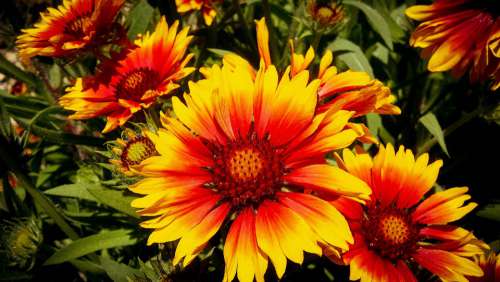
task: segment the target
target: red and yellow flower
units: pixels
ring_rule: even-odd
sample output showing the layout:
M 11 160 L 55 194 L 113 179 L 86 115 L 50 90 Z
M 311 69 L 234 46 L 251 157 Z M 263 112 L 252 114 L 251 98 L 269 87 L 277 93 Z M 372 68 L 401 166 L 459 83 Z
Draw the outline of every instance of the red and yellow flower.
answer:
M 470 282 L 496 282 L 500 280 L 500 256 L 495 254 L 494 252 L 487 252 L 475 257 L 476 262 L 483 271 L 484 272 L 484 276 L 480 278 L 476 277 L 468 277 Z
M 60 99 L 60 103 L 64 108 L 77 112 L 69 117 L 75 119 L 85 119 L 103 116 L 108 120 L 103 132 L 108 132 L 123 124 L 135 113 L 142 109 L 150 107 L 159 97 L 168 94 L 179 86 L 176 82 L 190 74 L 195 68 L 185 67 L 193 55 L 189 54 L 185 56 L 186 50 L 193 36 L 188 36 L 188 27 L 177 33 L 178 21 L 169 27 L 163 16 L 152 34 L 147 34 L 135 42 L 136 48 L 132 49 L 119 60 L 104 63 L 100 74 L 95 77 L 78 78 L 75 84 L 67 89 L 67 94 Z
M 17 38 L 17 47 L 22 61 L 28 64 L 31 57 L 39 56 L 62 57 L 72 55 L 81 51 L 99 47 L 102 44 L 110 42 L 114 39 L 113 33 L 117 26 L 115 19 L 125 0 L 65 0 L 55 9 L 50 7 L 47 12 L 42 13 L 40 22 L 36 23 L 34 28 L 24 29 L 22 34 Z
M 274 265 L 278 277 L 283 277 L 288 259 L 296 263 L 302 263 L 305 252 L 322 255 L 322 246 L 334 246 L 345 251 L 352 239 L 346 220 L 335 208 L 326 201 L 304 191 L 321 191 L 326 194 L 347 196 L 360 201 L 368 198 L 369 187 L 362 181 L 342 170 L 326 163 L 324 156 L 327 152 L 348 146 L 360 135 L 356 130 L 346 127 L 354 112 L 342 110 L 334 110 L 316 114 L 317 92 L 320 80 L 309 81 L 309 71 L 302 71 L 290 78 L 289 69 L 280 77 L 274 66 L 261 67 L 256 73 L 242 64 L 224 65 L 203 69 L 204 79 L 189 84 L 189 94 L 185 94 L 182 101 L 176 97 L 172 98 L 173 111 L 176 118 L 162 116 L 163 127 L 152 140 L 159 154 L 142 162 L 137 169 L 145 178 L 129 188 L 134 192 L 145 196 L 132 202 L 142 216 L 155 217 L 142 223 L 141 227 L 153 229 L 147 244 L 179 241 L 173 263 L 187 265 L 202 251 L 209 240 L 225 225 L 229 226 L 224 245 L 225 272 L 224 281 L 232 281 L 236 275 L 240 281 L 263 281 L 269 258 Z
M 216 11 L 214 7 L 216 2 L 221 2 L 221 0 L 176 0 L 177 11 L 180 13 L 186 13 L 193 10 L 201 10 L 206 25 L 210 26 L 212 23 L 216 15 Z
M 410 7 L 406 11 L 407 16 L 415 20 L 422 22 L 413 33 L 410 40 L 412 46 L 423 48 L 422 57 L 429 59 L 428 66 L 429 71 L 436 72 L 451 70 L 454 76 L 459 77 L 470 69 L 470 77 L 472 82 L 489 80 L 493 80 L 492 90 L 498 89 L 500 85 L 500 16 L 495 1 L 455 0 L 437 0 L 431 5 L 418 5 Z
M 155 146 L 149 137 L 150 131 L 142 129 L 140 133 L 137 133 L 133 130 L 127 128 L 122 133 L 123 137 L 111 142 L 111 150 L 114 155 L 110 162 L 116 166 L 120 172 L 127 176 L 132 176 L 136 175 L 134 167 L 140 164 L 144 160 L 150 157 L 158 155 Z
M 333 56 L 331 51 L 327 50 L 320 61 L 318 72 L 316 76 L 320 81 L 317 93 L 318 97 L 317 110 L 323 112 L 331 108 L 342 110 L 354 111 L 356 116 L 366 115 L 368 113 L 391 114 L 391 115 L 400 114 L 400 108 L 393 104 L 396 98 L 391 94 L 390 89 L 377 80 L 371 78 L 369 74 L 365 72 L 349 71 L 339 73 L 336 67 L 331 65 L 333 61 Z M 269 44 L 269 33 L 264 18 L 257 21 L 257 32 L 258 48 L 262 64 L 266 67 L 272 65 Z M 292 77 L 301 71 L 309 69 L 314 59 L 315 55 L 313 48 L 309 48 L 305 55 L 295 53 L 292 43 L 291 45 L 291 65 L 290 76 Z M 244 59 L 234 54 L 229 54 L 224 57 L 225 64 L 234 65 L 242 65 L 250 69 L 254 68 Z
M 408 264 L 416 263 L 446 281 L 466 281 L 465 276 L 481 277 L 484 272 L 470 258 L 483 252 L 484 243 L 475 238 L 470 232 L 462 228 L 447 224 L 460 219 L 476 207 L 475 203 L 463 204 L 470 198 L 467 187 L 452 188 L 434 194 L 422 200 L 432 187 L 436 180 L 443 161 L 438 160 L 428 165 L 429 158 L 427 154 L 422 155 L 416 159 L 411 151 L 402 147 L 397 152 L 390 144 L 385 148 L 381 145 L 377 155 L 373 159 L 366 153 L 354 154 L 348 150 L 343 151 L 343 160 L 338 157 L 339 166 L 368 184 L 372 190 L 371 198 L 364 206 L 344 197 L 340 197 L 330 202 L 346 215 L 354 237 L 354 243 L 343 257 L 344 261 L 350 265 L 350 279 L 365 281 L 417 281 Z

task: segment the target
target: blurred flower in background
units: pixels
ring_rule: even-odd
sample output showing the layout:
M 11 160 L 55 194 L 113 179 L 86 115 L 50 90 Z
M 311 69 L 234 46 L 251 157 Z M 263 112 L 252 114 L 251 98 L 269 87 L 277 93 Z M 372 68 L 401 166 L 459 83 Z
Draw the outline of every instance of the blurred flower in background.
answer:
M 29 64 L 30 59 L 35 56 L 63 57 L 73 55 L 84 50 L 89 50 L 97 48 L 103 44 L 114 40 L 112 34 L 117 25 L 114 24 L 117 15 L 125 0 L 64 0 L 62 5 L 55 8 L 50 8 L 45 12 L 41 14 L 41 20 L 35 24 L 35 27 L 22 30 L 23 34 L 19 35 L 17 41 L 17 47 L 21 61 L 25 64 Z
M 3 220 L 1 223 L 1 231 L 0 252 L 3 253 L 1 260 L 6 260 L 9 266 L 24 270 L 29 270 L 34 266 L 38 249 L 43 240 L 43 236 L 41 228 L 41 221 L 35 217 L 33 217 L 10 219 L 12 220 Z
M 479 278 L 477 277 L 468 277 L 470 282 L 495 282 L 500 281 L 500 256 L 491 251 L 487 252 L 475 257 L 476 261 L 483 271 L 485 276 Z
M 186 13 L 190 11 L 197 10 L 201 10 L 206 25 L 210 26 L 212 23 L 216 15 L 216 11 L 214 5 L 218 2 L 222 2 L 222 0 L 176 0 L 177 10 L 180 14 Z
M 497 1 L 457 0 L 437 0 L 431 5 L 418 5 L 410 7 L 405 11 L 408 17 L 421 22 L 410 38 L 410 44 L 415 47 L 423 48 L 422 57 L 429 59 L 428 66 L 429 71 L 436 72 L 451 70 L 454 77 L 459 77 L 469 71 L 471 82 L 493 80 L 492 91 L 500 88 L 500 14 Z
M 343 8 L 341 1 L 333 0 L 309 0 L 307 3 L 307 12 L 312 19 L 312 20 L 317 22 L 323 26 L 335 26 L 343 21 L 345 16 Z

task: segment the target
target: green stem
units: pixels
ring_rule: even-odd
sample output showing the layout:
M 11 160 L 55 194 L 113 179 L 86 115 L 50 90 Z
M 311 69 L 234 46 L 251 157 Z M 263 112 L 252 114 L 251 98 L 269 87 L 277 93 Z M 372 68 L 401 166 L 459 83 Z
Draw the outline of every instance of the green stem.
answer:
M 318 48 L 321 38 L 323 34 L 323 30 L 320 28 L 314 30 L 314 35 L 313 40 L 311 44 L 311 45 L 314 50 L 317 55 L 318 53 Z
M 479 108 L 469 113 L 465 114 L 459 119 L 443 130 L 443 134 L 445 137 L 451 134 L 459 128 L 470 121 L 474 118 L 481 114 L 483 110 L 480 106 Z M 437 144 L 437 138 L 432 138 L 426 142 L 421 146 L 419 150 L 419 154 L 421 153 L 428 152 L 433 146 Z
M 233 4 L 236 10 L 240 23 L 242 26 L 244 30 L 245 35 L 247 38 L 248 42 L 254 51 L 257 51 L 257 47 L 254 39 L 246 21 L 243 15 L 240 5 L 239 0 L 233 0 Z
M 47 213 L 67 236 L 73 240 L 79 239 L 79 236 L 76 232 L 66 221 L 61 213 L 57 209 L 53 203 L 40 191 L 34 186 L 31 180 L 27 175 L 23 173 L 19 165 L 16 161 L 15 157 L 11 155 L 11 151 L 9 149 L 9 145 L 6 139 L 2 136 L 0 136 L 0 158 L 15 175 L 20 182 L 36 203 L 38 203 L 43 210 Z

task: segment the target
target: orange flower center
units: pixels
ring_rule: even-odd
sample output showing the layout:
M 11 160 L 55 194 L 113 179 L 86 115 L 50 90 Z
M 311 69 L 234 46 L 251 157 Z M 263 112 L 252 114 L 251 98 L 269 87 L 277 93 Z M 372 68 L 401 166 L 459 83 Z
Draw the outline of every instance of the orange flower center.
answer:
M 159 82 L 159 76 L 157 72 L 152 70 L 148 68 L 139 68 L 128 73 L 122 76 L 122 79 L 118 83 L 116 87 L 116 91 L 117 97 L 121 99 L 132 100 L 138 102 L 142 101 L 147 100 L 147 97 L 142 97 L 149 91 L 157 91 L 153 90 L 158 86 Z M 151 95 L 151 97 L 155 97 L 155 95 Z
M 367 210 L 366 215 L 362 223 L 362 227 L 364 232 L 365 238 L 369 247 L 380 255 L 390 259 L 395 259 L 404 258 L 411 254 L 416 249 L 417 245 L 419 229 L 417 225 L 412 222 L 411 217 L 407 210 L 403 210 L 392 207 L 387 207 L 383 208 L 378 205 L 371 205 Z
M 70 21 L 65 25 L 64 30 L 65 33 L 76 37 L 81 37 L 87 34 L 92 25 L 92 21 L 90 19 L 90 14 L 84 14 L 74 18 L 74 19 Z
M 143 136 L 139 136 L 129 141 L 123 150 L 121 157 L 122 164 L 128 169 L 130 166 L 140 164 L 144 160 L 150 157 L 158 154 L 154 145 L 152 141 L 148 138 Z
M 263 167 L 263 161 L 261 157 L 261 153 L 253 148 L 249 147 L 251 148 L 238 149 L 233 152 L 230 158 L 229 163 L 229 172 L 233 178 L 242 181 L 246 181 L 254 179 L 259 176 Z
M 284 171 L 280 155 L 276 151 L 267 140 L 261 140 L 254 134 L 249 134 L 249 138 L 243 138 L 235 142 L 230 142 L 224 145 L 210 143 L 208 146 L 213 153 L 214 165 L 211 169 L 212 175 L 212 181 L 211 186 L 222 195 L 225 200 L 231 202 L 235 207 L 239 207 L 251 205 L 257 205 L 263 200 L 267 198 L 272 198 L 281 187 L 283 171 Z

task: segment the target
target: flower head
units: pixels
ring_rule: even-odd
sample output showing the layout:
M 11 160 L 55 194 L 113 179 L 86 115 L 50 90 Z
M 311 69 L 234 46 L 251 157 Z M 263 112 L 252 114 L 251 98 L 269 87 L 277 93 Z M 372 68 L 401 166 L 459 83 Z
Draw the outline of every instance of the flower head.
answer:
M 344 14 L 343 7 L 339 1 L 333 0 L 309 0 L 307 4 L 307 11 L 311 18 L 318 23 L 323 26 L 333 26 L 340 23 L 344 18 Z
M 500 14 L 498 10 L 498 4 L 490 1 L 460 0 L 455 1 L 445 0 L 437 0 L 431 5 L 418 5 L 410 7 L 406 11 L 407 16 L 415 20 L 422 22 L 413 33 L 410 40 L 411 46 L 423 48 L 422 57 L 429 59 L 428 66 L 429 71 L 436 72 L 451 70 L 454 76 L 459 77 L 470 69 L 471 82 L 482 81 L 493 79 L 492 90 L 497 89 L 500 85 Z
M 0 244 L 1 252 L 6 255 L 4 256 L 0 260 L 6 260 L 7 265 L 25 270 L 31 269 L 35 264 L 37 251 L 43 240 L 43 235 L 41 229 L 41 221 L 34 217 L 29 217 L 27 218 L 17 218 L 13 220 L 2 220 L 1 230 L 2 232 L 0 236 L 2 240 Z
M 24 29 L 22 34 L 17 38 L 17 46 L 19 50 L 19 54 L 23 62 L 28 63 L 30 59 L 35 56 L 39 56 L 62 57 L 72 55 L 83 50 L 97 47 L 104 43 L 114 40 L 112 34 L 116 26 L 114 23 L 116 16 L 125 0 L 65 0 L 55 9 L 50 7 L 47 12 L 42 13 L 40 22 L 36 23 L 34 28 Z
M 102 70 L 96 77 L 78 78 L 74 86 L 67 88 L 67 94 L 60 99 L 60 104 L 65 108 L 77 112 L 69 117 L 75 119 L 85 119 L 103 116 L 107 118 L 107 123 L 102 132 L 108 132 L 123 124 L 136 112 L 149 107 L 155 102 L 158 97 L 168 94 L 178 87 L 177 81 L 191 73 L 195 69 L 185 67 L 192 57 L 192 54 L 185 56 L 188 45 L 192 37 L 187 35 L 188 27 L 177 33 L 178 21 L 169 27 L 163 16 L 152 34 L 147 34 L 135 42 L 136 47 L 117 60 L 103 63 Z
M 123 137 L 118 139 L 113 142 L 115 145 L 110 149 L 114 154 L 114 158 L 110 160 L 124 175 L 131 176 L 135 175 L 133 168 L 138 165 L 144 160 L 152 156 L 158 155 L 154 144 L 148 136 L 150 132 L 144 128 L 139 134 L 128 128 L 123 131 Z
M 164 126 L 152 140 L 160 155 L 146 159 L 136 169 L 146 178 L 130 187 L 132 191 L 145 196 L 132 202 L 142 216 L 154 216 L 140 225 L 153 230 L 148 240 L 148 244 L 179 240 L 173 263 L 189 264 L 219 230 L 224 223 L 230 226 L 224 242 L 225 275 L 224 281 L 232 281 L 236 274 L 240 281 L 262 281 L 270 258 L 279 277 L 283 276 L 288 259 L 296 263 L 303 263 L 304 251 L 320 255 L 322 251 L 321 245 L 335 246 L 345 251 L 352 238 L 346 221 L 334 207 L 312 194 L 305 194 L 305 190 L 352 197 L 361 201 L 368 197 L 366 184 L 338 168 L 325 164 L 324 153 L 348 146 L 359 136 L 358 132 L 345 126 L 354 113 L 342 110 L 316 114 L 318 80 L 309 81 L 309 72 L 303 71 L 291 78 L 287 71 L 280 78 L 274 66 L 262 67 L 256 73 L 242 64 L 224 66 L 215 65 L 202 71 L 206 78 L 189 84 L 190 93 L 184 95 L 183 101 L 173 96 L 172 103 L 176 118 L 162 116 Z
M 476 207 L 475 203 L 463 204 L 470 198 L 467 187 L 451 188 L 422 199 L 431 189 L 437 178 L 442 161 L 438 161 L 428 164 L 429 156 L 425 154 L 415 159 L 412 152 L 402 147 L 397 151 L 390 144 L 385 149 L 382 145 L 373 161 L 367 153 L 355 154 L 348 150 L 344 150 L 342 159 L 338 158 L 339 165 L 353 175 L 367 183 L 372 189 L 371 198 L 364 207 L 351 200 L 341 197 L 330 202 L 345 214 L 354 236 L 354 243 L 343 257 L 344 261 L 350 264 L 350 280 L 373 281 L 417 281 L 408 264 L 416 263 L 443 279 L 449 281 L 465 281 L 465 276 L 481 276 L 484 272 L 469 258 L 482 252 L 483 243 L 478 240 L 468 230 L 447 224 L 460 219 Z
M 185 13 L 194 10 L 201 10 L 202 12 L 205 23 L 209 26 L 211 25 L 216 15 L 216 11 L 214 7 L 215 2 L 221 2 L 221 0 L 176 0 L 177 10 L 180 13 Z

